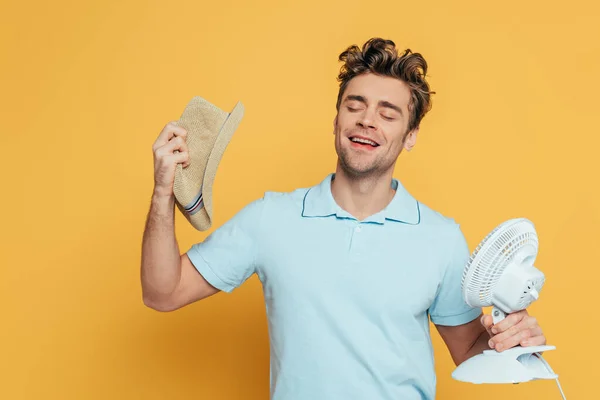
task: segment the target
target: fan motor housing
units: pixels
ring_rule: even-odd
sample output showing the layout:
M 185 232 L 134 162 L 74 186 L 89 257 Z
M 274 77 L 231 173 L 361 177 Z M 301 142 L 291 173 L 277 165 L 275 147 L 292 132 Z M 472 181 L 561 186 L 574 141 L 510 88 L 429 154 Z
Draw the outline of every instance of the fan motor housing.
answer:
M 545 276 L 540 270 L 531 265 L 523 265 L 512 261 L 506 268 L 503 274 L 498 281 L 496 286 L 493 291 L 492 299 L 492 303 L 506 313 L 510 313 L 522 310 L 526 308 L 534 301 L 535 301 L 545 282 Z

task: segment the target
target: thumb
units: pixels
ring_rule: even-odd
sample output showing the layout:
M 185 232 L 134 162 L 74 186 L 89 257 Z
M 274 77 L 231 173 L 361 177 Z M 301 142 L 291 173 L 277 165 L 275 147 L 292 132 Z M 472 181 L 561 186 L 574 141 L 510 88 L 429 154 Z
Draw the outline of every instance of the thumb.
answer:
M 480 321 L 490 336 L 493 336 L 493 332 L 492 334 L 491 329 L 493 326 L 493 319 L 491 315 L 487 315 L 485 314 L 481 317 Z

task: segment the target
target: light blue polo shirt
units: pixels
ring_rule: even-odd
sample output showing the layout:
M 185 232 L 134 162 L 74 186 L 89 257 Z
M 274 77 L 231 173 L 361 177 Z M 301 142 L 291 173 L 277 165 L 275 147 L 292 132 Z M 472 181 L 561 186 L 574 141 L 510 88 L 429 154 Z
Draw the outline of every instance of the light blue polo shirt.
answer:
M 271 400 L 399 400 L 434 399 L 436 382 L 428 317 L 436 324 L 455 325 L 467 323 L 478 317 L 482 311 L 468 306 L 461 297 L 461 275 L 470 255 L 469 249 L 457 223 L 415 200 L 398 181 L 394 179 L 395 196 L 386 209 L 362 221 L 357 220 L 338 206 L 332 196 L 330 183 L 335 174 L 330 174 L 318 185 L 287 193 L 267 192 L 262 198 L 251 203 L 207 237 L 203 243 L 194 244 L 187 253 L 191 261 L 207 281 L 222 291 L 230 292 L 256 273 L 263 285 L 270 340 Z

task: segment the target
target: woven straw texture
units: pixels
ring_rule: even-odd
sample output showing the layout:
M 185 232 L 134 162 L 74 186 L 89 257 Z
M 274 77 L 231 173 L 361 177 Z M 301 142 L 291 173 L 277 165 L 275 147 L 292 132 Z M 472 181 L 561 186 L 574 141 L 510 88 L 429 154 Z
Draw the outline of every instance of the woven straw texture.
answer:
M 180 163 L 176 169 L 174 185 L 174 193 L 179 210 L 197 230 L 208 230 L 212 224 L 212 188 L 219 163 L 232 136 L 242 119 L 244 110 L 242 104 L 238 102 L 231 114 L 223 111 L 201 97 L 194 97 L 187 105 L 178 122 L 187 132 L 187 143 L 189 154 L 189 165 L 184 169 Z M 194 200 L 201 191 L 205 207 L 191 215 L 185 212 L 184 208 Z

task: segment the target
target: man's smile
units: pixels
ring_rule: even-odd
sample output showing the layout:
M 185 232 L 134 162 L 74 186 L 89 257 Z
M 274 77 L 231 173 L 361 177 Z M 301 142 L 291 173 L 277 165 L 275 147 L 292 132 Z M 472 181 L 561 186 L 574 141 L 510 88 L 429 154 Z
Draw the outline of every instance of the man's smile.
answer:
M 369 138 L 362 136 L 358 135 L 354 135 L 347 138 L 352 142 L 352 146 L 356 148 L 373 149 L 380 146 L 379 145 L 376 141 L 375 141 Z

